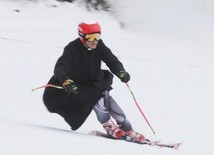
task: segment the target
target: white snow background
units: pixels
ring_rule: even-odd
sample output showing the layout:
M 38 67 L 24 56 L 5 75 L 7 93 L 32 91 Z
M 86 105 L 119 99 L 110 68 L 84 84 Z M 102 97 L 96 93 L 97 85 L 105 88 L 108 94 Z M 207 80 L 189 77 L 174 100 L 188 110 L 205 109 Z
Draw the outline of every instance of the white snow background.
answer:
M 126 0 L 120 0 L 111 1 L 114 5 L 114 13 L 108 14 L 102 11 L 94 11 L 88 12 L 80 2 L 74 4 L 62 3 L 52 0 L 41 1 L 11 0 L 0 0 L 0 47 L 1 51 L 0 62 L 0 77 L 1 81 L 0 94 L 0 155 L 63 155 L 67 154 L 78 155 L 116 155 L 120 154 L 147 155 L 214 155 L 213 145 L 214 133 L 214 116 L 213 111 L 214 105 L 214 29 L 214 2 L 210 0 L 138 0 L 134 1 Z M 157 134 L 155 137 L 138 110 L 127 87 L 115 77 L 111 95 L 116 99 L 127 115 L 135 130 L 142 133 L 149 139 L 157 139 L 167 143 L 174 142 L 184 142 L 179 150 L 146 146 L 126 142 L 95 137 L 87 134 L 94 129 L 104 131 L 93 111 L 81 128 L 74 132 L 70 128 L 59 115 L 49 113 L 42 102 L 43 89 L 32 92 L 31 89 L 45 84 L 53 74 L 54 65 L 63 51 L 64 46 L 78 37 L 77 26 L 80 22 L 86 20 L 96 20 L 102 25 L 102 38 L 106 44 L 123 63 L 126 69 L 131 74 L 131 80 L 129 84 L 140 106 Z

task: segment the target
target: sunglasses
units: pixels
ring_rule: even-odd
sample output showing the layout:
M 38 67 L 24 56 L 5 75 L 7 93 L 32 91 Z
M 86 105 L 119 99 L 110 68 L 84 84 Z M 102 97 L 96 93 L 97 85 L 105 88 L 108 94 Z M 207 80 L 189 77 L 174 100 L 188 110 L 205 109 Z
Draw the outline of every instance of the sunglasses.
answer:
M 99 41 L 101 37 L 101 34 L 99 33 L 93 33 L 91 34 L 86 34 L 84 38 L 85 38 L 86 41 L 93 42 L 95 40 Z

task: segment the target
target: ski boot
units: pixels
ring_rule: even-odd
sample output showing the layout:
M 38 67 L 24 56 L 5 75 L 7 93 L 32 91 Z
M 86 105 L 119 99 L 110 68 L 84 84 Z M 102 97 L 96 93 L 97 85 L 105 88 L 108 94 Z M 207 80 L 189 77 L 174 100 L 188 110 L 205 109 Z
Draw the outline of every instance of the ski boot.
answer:
M 144 135 L 141 134 L 137 132 L 132 129 L 130 130 L 125 132 L 125 135 L 129 137 L 135 142 L 141 143 L 147 141 L 147 139 L 145 139 Z
M 121 129 L 120 129 L 110 118 L 106 123 L 102 124 L 108 135 L 112 137 L 113 138 L 118 139 L 122 138 L 125 134 L 125 132 Z

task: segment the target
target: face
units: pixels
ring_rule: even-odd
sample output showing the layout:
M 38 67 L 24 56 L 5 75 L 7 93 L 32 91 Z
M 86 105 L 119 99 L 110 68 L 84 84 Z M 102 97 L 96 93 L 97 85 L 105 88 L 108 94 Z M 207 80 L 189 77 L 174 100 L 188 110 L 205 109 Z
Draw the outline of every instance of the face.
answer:
M 96 40 L 92 41 L 87 41 L 85 42 L 87 46 L 91 49 L 96 49 L 98 42 L 99 41 Z
M 85 41 L 87 42 L 85 42 L 87 46 L 91 49 L 95 49 L 97 46 L 99 39 L 100 41 L 101 34 L 98 32 L 94 33 L 88 34 L 85 35 Z

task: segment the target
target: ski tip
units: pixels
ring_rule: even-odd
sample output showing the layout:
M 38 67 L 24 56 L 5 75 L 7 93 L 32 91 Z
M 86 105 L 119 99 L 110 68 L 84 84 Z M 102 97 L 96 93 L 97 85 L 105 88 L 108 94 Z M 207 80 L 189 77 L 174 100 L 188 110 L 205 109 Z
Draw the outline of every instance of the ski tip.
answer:
M 95 130 L 93 130 L 89 132 L 89 135 L 97 135 L 97 131 Z
M 174 144 L 173 148 L 176 150 L 178 150 L 178 148 L 184 143 L 182 142 L 180 143 L 178 143 Z

